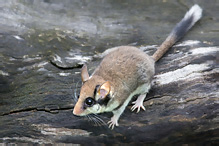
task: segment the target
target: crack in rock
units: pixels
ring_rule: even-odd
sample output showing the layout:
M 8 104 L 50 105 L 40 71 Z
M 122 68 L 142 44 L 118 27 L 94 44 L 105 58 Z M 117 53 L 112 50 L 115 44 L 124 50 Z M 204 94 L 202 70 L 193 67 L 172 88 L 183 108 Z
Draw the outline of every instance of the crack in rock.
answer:
M 69 107 L 61 108 L 57 107 L 59 108 L 51 108 L 46 106 L 45 108 L 29 108 L 17 110 L 11 111 L 10 112 L 1 114 L 0 116 L 5 116 L 14 114 L 19 113 L 25 112 L 38 111 L 43 111 L 55 114 L 56 113 L 60 112 L 58 111 L 68 110 L 72 110 L 73 108 L 74 107 Z

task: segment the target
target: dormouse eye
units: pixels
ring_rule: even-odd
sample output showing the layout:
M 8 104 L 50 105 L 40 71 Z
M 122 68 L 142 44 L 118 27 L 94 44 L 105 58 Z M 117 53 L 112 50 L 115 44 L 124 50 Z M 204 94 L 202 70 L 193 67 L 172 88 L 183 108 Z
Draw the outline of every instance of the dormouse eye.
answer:
M 86 98 L 85 103 L 88 107 L 92 107 L 90 106 L 94 105 L 95 101 L 93 98 L 89 97 L 87 98 Z
M 78 100 L 80 96 L 80 95 L 79 93 L 77 96 Z

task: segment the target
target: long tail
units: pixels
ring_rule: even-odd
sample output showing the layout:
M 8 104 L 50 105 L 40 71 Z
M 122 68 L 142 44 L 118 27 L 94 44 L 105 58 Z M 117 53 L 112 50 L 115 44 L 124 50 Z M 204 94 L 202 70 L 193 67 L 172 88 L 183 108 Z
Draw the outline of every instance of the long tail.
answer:
M 195 4 L 194 6 L 190 8 L 190 10 L 186 13 L 184 17 L 175 27 L 170 34 L 153 55 L 152 57 L 154 58 L 155 62 L 159 60 L 167 51 L 170 47 L 174 45 L 179 39 L 183 37 L 188 30 L 202 17 L 202 10 L 199 5 Z

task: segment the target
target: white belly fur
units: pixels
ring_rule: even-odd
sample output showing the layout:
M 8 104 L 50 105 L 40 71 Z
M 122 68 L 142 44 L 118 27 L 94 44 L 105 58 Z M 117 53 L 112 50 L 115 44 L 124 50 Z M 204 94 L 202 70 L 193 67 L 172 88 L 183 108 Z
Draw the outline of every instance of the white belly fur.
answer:
M 149 90 L 151 86 L 152 85 L 145 83 L 147 84 L 144 84 L 140 86 L 133 92 L 132 92 L 123 104 L 118 110 L 120 111 L 124 111 L 126 107 L 134 95 L 141 94 L 146 94 Z

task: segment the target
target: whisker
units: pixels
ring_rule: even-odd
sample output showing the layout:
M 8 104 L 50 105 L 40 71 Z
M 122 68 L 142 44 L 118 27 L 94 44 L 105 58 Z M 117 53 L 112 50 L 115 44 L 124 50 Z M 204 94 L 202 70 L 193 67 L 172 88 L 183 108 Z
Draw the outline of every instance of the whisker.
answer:
M 96 115 L 94 115 L 96 119 L 98 119 L 102 124 L 103 125 L 108 125 L 103 121 L 105 120 L 103 120 L 99 117 Z
M 94 120 L 88 115 L 86 115 L 87 118 L 90 123 L 94 123 L 95 124 Z
M 104 124 L 104 121 L 95 114 L 93 113 L 88 115 L 91 117 L 96 123 L 98 123 L 97 127 L 98 126 L 100 126 Z M 89 110 L 89 109 L 88 108 L 88 110 Z
M 72 83 L 67 82 L 68 86 L 68 87 L 70 90 L 70 95 L 75 103 L 76 103 L 76 100 L 74 96 L 73 87 Z M 74 85 L 74 81 L 73 79 L 73 83 Z
M 72 96 L 75 103 L 77 102 L 77 99 L 75 97 L 75 91 L 74 94 L 72 89 Z
M 73 93 L 74 97 L 74 101 L 77 102 L 77 93 L 78 85 L 79 81 L 75 84 L 74 95 Z
M 95 120 L 94 122 L 93 117 L 92 119 L 90 115 L 86 115 L 86 117 L 87 117 L 89 122 L 91 122 L 95 124 Z
M 96 120 L 97 121 L 100 123 L 100 126 L 103 126 L 108 125 L 103 121 L 105 120 L 103 120 L 96 114 L 92 114 L 92 115 Z
M 96 122 L 97 122 L 97 126 L 102 126 L 102 124 L 97 118 L 93 117 Z
M 95 126 L 99 126 L 99 123 L 94 117 L 90 116 L 90 117 L 94 123 Z
M 95 126 L 103 127 L 103 128 L 108 130 L 108 125 L 107 127 L 108 124 L 101 119 L 97 114 L 89 114 L 91 115 L 86 115 L 86 116 L 90 123 L 91 121 L 94 125 Z
M 87 116 L 86 114 L 86 117 L 89 121 L 90 123 L 92 121 L 93 123 L 93 121 L 88 114 Z
M 78 85 L 80 81 L 79 80 L 76 84 L 76 89 L 75 87 L 76 91 L 77 93 Z

